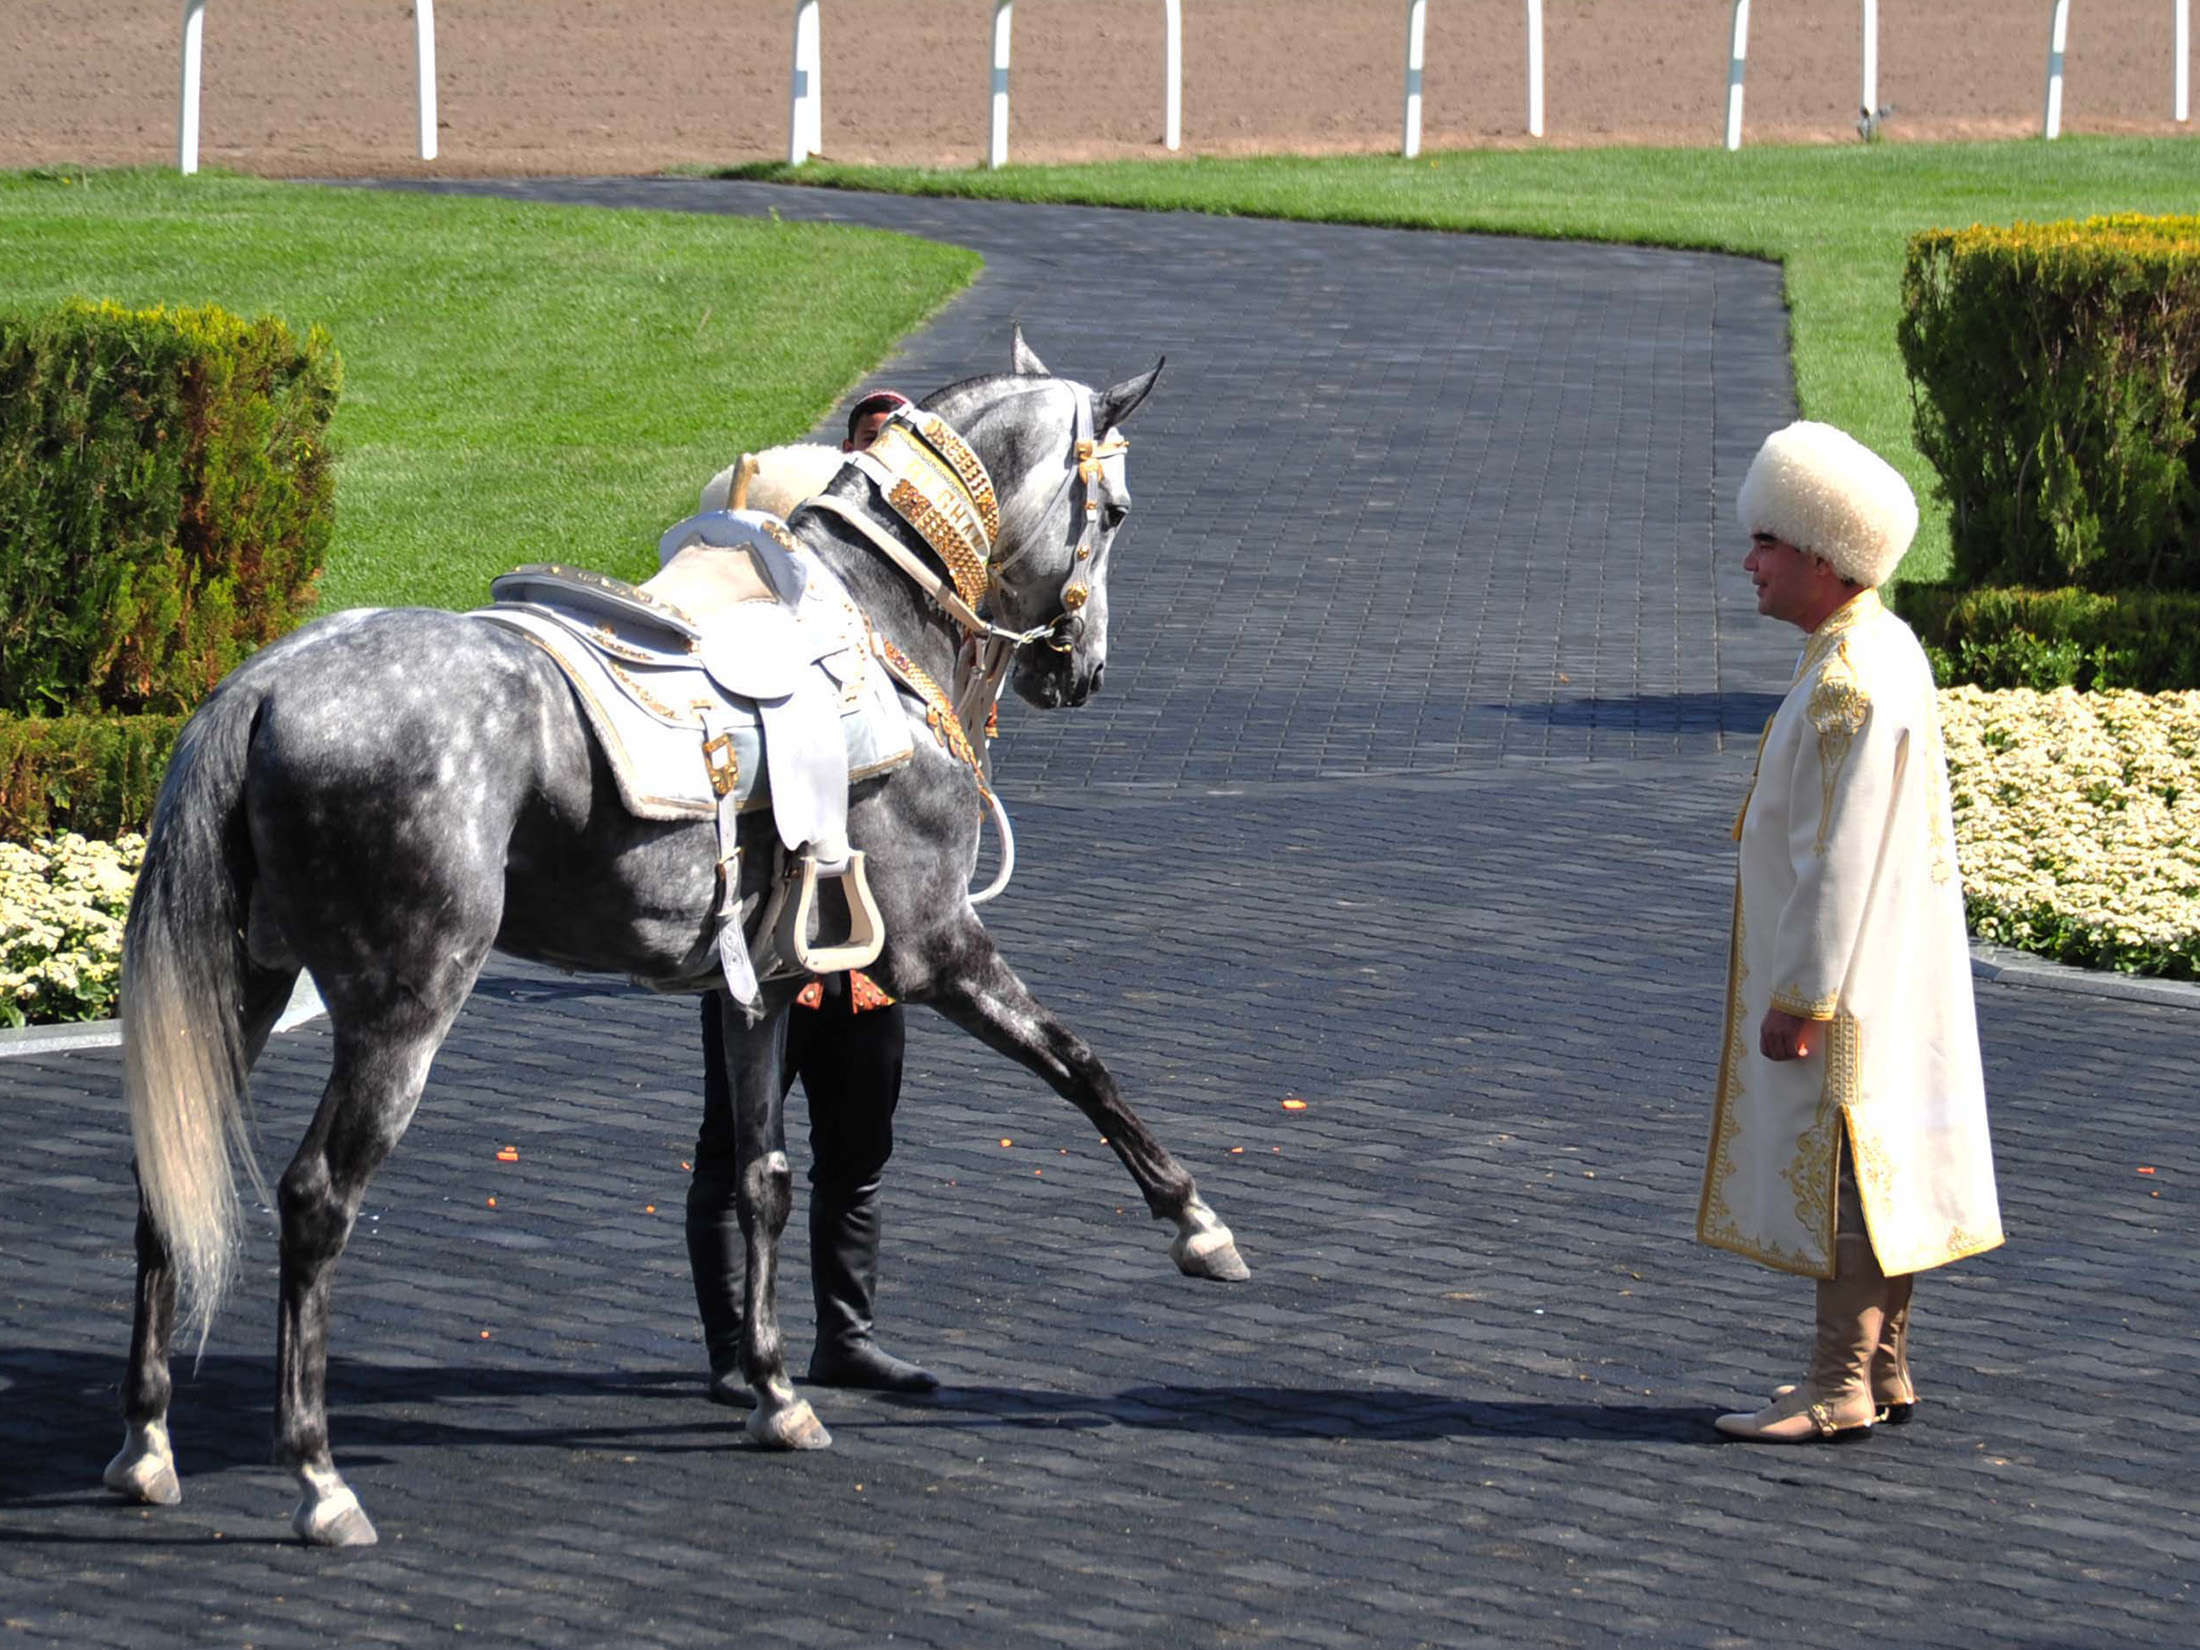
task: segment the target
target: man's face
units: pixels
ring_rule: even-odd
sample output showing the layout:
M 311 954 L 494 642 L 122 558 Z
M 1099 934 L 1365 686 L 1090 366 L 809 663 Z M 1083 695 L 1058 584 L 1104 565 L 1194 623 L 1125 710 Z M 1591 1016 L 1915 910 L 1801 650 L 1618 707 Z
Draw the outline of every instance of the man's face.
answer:
M 847 452 L 865 451 L 872 445 L 892 415 L 892 409 L 882 408 L 865 414 L 858 420 L 853 437 L 843 442 L 842 451 Z
M 1752 536 L 1751 547 L 1743 562 L 1755 585 L 1759 613 L 1810 631 L 1834 608 L 1840 605 L 1841 581 L 1824 559 L 1764 532 Z

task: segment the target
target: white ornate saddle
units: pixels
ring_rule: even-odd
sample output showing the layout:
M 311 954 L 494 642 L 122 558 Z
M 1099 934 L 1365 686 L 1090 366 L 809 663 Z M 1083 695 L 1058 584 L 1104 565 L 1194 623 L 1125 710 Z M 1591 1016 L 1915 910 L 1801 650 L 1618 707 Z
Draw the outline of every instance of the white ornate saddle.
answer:
M 555 564 L 525 566 L 492 582 L 493 604 L 473 616 L 513 629 L 549 653 L 565 674 L 604 753 L 628 810 L 645 819 L 714 819 L 719 829 L 718 963 L 728 989 L 747 1008 L 758 1002 L 758 979 L 860 968 L 874 961 L 884 941 L 862 862 L 845 837 L 849 785 L 910 760 L 912 738 L 892 680 L 879 663 L 872 630 L 837 578 L 769 514 L 745 510 L 706 512 L 672 528 L 660 542 L 661 572 L 642 586 Z M 787 859 L 753 943 L 744 938 L 739 917 L 738 814 L 770 807 Z M 820 878 L 838 881 L 850 915 L 845 940 L 827 946 L 809 940 Z

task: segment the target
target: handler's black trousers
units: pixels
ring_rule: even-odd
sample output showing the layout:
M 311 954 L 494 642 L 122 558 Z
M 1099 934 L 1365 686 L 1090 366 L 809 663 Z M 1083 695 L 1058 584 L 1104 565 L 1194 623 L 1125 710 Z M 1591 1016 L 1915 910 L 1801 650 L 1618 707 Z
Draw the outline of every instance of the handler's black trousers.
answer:
M 808 1102 L 812 1160 L 807 1178 L 822 1200 L 839 1203 L 856 1197 L 880 1180 L 893 1148 L 892 1121 L 901 1088 L 905 1043 L 905 1014 L 900 1004 L 854 1012 L 845 974 L 823 978 L 823 1004 L 817 1009 L 794 1007 L 787 1011 L 784 1073 L 789 1086 L 799 1076 Z M 718 1200 L 730 1217 L 734 1205 L 736 1136 L 718 993 L 702 998 L 705 1108 L 695 1156 L 696 1181 L 723 1187 Z

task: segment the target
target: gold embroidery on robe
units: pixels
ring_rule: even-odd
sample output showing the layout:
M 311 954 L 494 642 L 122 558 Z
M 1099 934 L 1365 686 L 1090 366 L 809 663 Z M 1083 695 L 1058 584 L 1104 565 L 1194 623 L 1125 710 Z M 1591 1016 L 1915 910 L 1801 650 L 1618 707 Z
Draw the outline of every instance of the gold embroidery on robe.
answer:
M 1814 851 L 1821 856 L 1825 855 L 1836 787 L 1857 735 L 1870 715 L 1870 699 L 1859 683 L 1845 644 L 1839 642 L 1824 665 L 1807 703 L 1807 716 L 1818 734 L 1823 803 Z
M 1806 994 L 1800 986 L 1792 984 L 1775 989 L 1770 1004 L 1783 1012 L 1805 1019 L 1821 1022 L 1833 1020 L 1840 998 L 1836 992 L 1814 997 Z
M 1852 1116 L 1849 1129 L 1851 1161 L 1867 1211 L 1875 1203 L 1886 1204 L 1894 1201 L 1895 1167 L 1893 1159 L 1877 1136 L 1859 1128 Z
M 1724 1185 L 1733 1169 L 1731 1148 L 1740 1126 L 1735 1100 L 1739 1091 L 1739 1073 L 1748 1051 L 1741 1040 L 1741 1023 L 1745 1014 L 1743 991 L 1747 971 L 1743 958 L 1743 916 L 1739 885 L 1736 886 L 1730 932 L 1729 985 L 1721 1059 L 1716 1095 L 1713 1135 L 1698 1212 L 1699 1234 L 1726 1243 L 1738 1241 L 1739 1235 L 1725 1196 Z
M 1843 1013 L 1828 1024 L 1823 1052 L 1824 1072 L 1820 1100 L 1810 1127 L 1797 1139 L 1796 1150 L 1783 1176 L 1795 1196 L 1794 1209 L 1799 1224 L 1806 1230 L 1822 1234 L 1825 1255 L 1832 1257 L 1835 1235 L 1838 1146 L 1843 1131 L 1845 1112 L 1857 1093 L 1860 1032 L 1854 1019 Z
M 1928 805 L 1928 828 L 1931 851 L 1930 875 L 1936 885 L 1945 883 L 1956 873 L 1946 827 L 1940 806 Z M 1937 776 L 1939 795 L 1948 795 L 1945 751 L 1936 705 L 1926 724 L 1926 742 L 1923 760 L 1928 764 L 1928 773 Z
M 1752 1241 L 1743 1235 L 1726 1198 L 1725 1186 L 1734 1172 L 1733 1147 L 1741 1132 L 1740 1100 L 1741 1074 L 1748 1056 L 1745 994 L 1748 971 L 1744 958 L 1746 933 L 1740 890 L 1737 884 L 1731 933 L 1726 1031 L 1716 1098 L 1713 1135 L 1698 1212 L 1698 1237 L 1781 1271 L 1810 1276 L 1830 1275 L 1828 1264 L 1797 1251 Z

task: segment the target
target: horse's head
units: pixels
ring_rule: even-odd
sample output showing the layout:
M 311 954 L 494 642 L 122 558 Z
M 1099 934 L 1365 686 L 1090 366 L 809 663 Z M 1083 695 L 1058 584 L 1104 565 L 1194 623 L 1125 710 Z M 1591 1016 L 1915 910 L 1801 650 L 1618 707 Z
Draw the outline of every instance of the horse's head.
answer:
M 1082 704 L 1099 688 L 1105 669 L 1109 551 L 1132 506 L 1120 425 L 1147 397 L 1162 367 L 1102 391 L 1052 375 L 1024 342 L 1019 327 L 1013 341 L 1014 372 L 965 381 L 929 396 L 924 405 L 956 426 L 987 468 L 998 499 L 1001 526 L 990 565 L 991 618 L 1007 630 L 1025 631 L 1048 627 L 1049 634 L 1018 649 L 1012 681 L 1019 696 L 1040 708 Z

